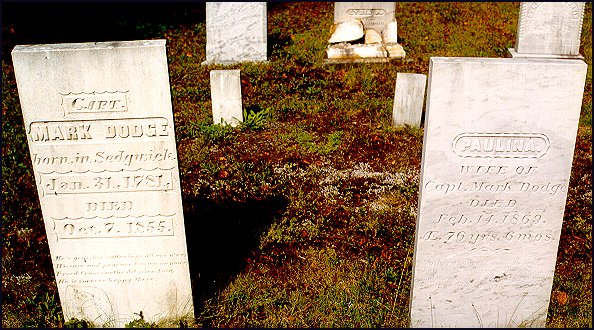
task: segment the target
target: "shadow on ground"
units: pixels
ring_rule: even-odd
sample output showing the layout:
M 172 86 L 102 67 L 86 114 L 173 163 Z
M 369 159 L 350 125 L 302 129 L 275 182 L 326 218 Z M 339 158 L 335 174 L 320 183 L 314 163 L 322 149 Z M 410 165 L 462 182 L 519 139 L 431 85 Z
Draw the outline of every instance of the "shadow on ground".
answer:
M 275 219 L 281 216 L 288 204 L 288 200 L 283 197 L 270 197 L 264 200 L 253 200 L 239 203 L 233 202 L 222 204 L 217 204 L 201 199 L 184 198 L 184 214 L 189 263 L 192 282 L 195 313 L 198 317 L 203 310 L 205 302 L 213 298 L 229 284 L 246 266 L 246 259 L 255 255 L 258 248 L 260 235 Z

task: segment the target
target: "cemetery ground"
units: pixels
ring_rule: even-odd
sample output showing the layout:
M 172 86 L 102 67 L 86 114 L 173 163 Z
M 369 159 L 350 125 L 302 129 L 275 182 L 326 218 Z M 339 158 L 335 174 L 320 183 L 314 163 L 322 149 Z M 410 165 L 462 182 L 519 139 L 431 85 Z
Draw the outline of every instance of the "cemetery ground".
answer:
M 57 327 L 85 325 L 80 321 L 63 320 L 40 208 L 9 51 L 15 44 L 151 39 L 166 39 L 190 268 L 196 314 L 195 323 L 180 325 L 195 327 L 407 327 L 409 295 L 423 133 L 423 129 L 391 127 L 391 118 L 396 72 L 428 74 L 429 56 L 503 57 L 515 41 L 519 3 L 396 3 L 399 42 L 407 52 L 406 58 L 387 63 L 324 65 L 325 49 L 332 28 L 333 2 L 268 3 L 268 63 L 201 66 L 205 53 L 204 4 L 153 5 L 119 4 L 118 11 L 110 11 L 110 4 L 95 5 L 94 14 L 107 14 L 100 25 L 97 18 L 81 15 L 89 8 L 64 2 L 56 8 L 27 6 L 27 15 L 36 10 L 75 18 L 76 30 L 57 19 L 36 31 L 17 19 L 18 5 L 3 10 L 2 123 L 2 327 Z M 580 51 L 589 65 L 548 317 L 547 327 L 592 327 L 592 97 L 592 4 L 586 4 Z M 212 124 L 209 71 L 215 69 L 240 69 L 245 121 L 235 129 Z M 140 319 L 129 326 L 159 326 Z

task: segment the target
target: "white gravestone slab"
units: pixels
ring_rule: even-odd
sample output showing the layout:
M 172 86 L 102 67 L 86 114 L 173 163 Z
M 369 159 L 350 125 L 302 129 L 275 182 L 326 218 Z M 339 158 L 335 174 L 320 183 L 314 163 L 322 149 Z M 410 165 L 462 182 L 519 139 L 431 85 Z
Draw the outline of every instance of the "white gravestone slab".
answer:
M 242 100 L 241 91 L 240 70 L 210 70 L 211 96 L 213 120 L 214 124 L 230 125 L 234 127 L 238 125 L 243 121 Z
M 231 64 L 243 62 L 267 62 L 267 14 L 265 2 L 206 2 L 206 61 L 201 64 L 207 65 L 212 64 Z
M 392 122 L 394 126 L 408 125 L 414 127 L 420 127 L 421 118 L 424 98 L 426 83 L 426 75 L 421 74 L 403 73 L 397 73 Z
M 579 53 L 580 38 L 585 7 L 585 2 L 521 2 L 518 26 L 518 34 L 516 44 L 516 48 L 509 50 L 513 57 L 542 56 L 555 57 L 559 58 L 564 57 L 570 58 L 582 57 Z
M 389 23 L 395 20 L 395 2 L 334 2 L 334 24 L 337 24 L 354 19 L 358 19 L 362 21 L 365 29 L 373 29 L 381 33 Z
M 134 41 L 16 46 L 12 53 L 14 68 L 34 172 L 57 284 L 65 319 L 75 318 L 89 320 L 96 326 L 121 327 L 139 316 L 134 314 L 142 311 L 145 321 L 158 322 L 193 316 L 193 309 L 184 224 L 166 53 L 165 40 Z
M 412 327 L 544 327 L 548 308 L 563 217 L 587 67 L 582 60 L 548 60 L 505 58 L 431 58 L 420 183 L 419 206 L 416 229 L 410 313 Z

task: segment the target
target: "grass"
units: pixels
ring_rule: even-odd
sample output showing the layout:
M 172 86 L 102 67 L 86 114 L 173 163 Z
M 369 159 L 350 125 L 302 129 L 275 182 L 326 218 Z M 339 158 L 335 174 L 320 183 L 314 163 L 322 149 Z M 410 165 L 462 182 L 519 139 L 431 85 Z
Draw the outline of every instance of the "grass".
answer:
M 2 105 L 2 232 L 2 327 L 83 327 L 83 320 L 63 320 L 29 155 L 12 67 L 8 54 L 15 44 L 166 38 L 186 228 L 196 311 L 193 327 L 407 327 L 411 268 L 423 129 L 390 127 L 396 72 L 427 73 L 430 56 L 505 57 L 506 49 L 515 44 L 519 3 L 443 2 L 397 2 L 396 14 L 400 40 L 408 57 L 392 63 L 323 66 L 324 50 L 332 28 L 333 12 L 332 2 L 268 3 L 269 63 L 203 67 L 206 39 L 203 4 L 152 5 L 142 10 L 130 3 L 111 14 L 109 4 L 95 5 L 103 20 L 88 17 L 76 32 L 39 15 L 37 30 L 30 21 L 17 21 L 13 12 L 3 20 Z M 592 38 L 591 3 L 587 3 L 580 52 L 589 66 L 547 324 L 548 327 L 592 327 L 592 224 L 591 141 Z M 240 69 L 245 123 L 235 128 L 212 125 L 209 69 Z M 52 6 L 27 6 L 28 17 L 38 12 L 77 18 L 89 8 L 66 3 Z M 159 326 L 139 319 L 128 326 L 143 327 Z

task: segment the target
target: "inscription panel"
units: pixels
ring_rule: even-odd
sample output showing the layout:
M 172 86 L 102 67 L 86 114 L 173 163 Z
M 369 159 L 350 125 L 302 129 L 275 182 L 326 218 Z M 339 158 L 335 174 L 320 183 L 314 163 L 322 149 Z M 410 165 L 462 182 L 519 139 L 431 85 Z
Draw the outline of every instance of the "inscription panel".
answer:
M 43 191 L 43 196 L 49 195 L 72 194 L 90 194 L 107 193 L 112 194 L 122 192 L 163 191 L 169 191 L 173 189 L 173 175 L 171 171 L 139 171 L 133 172 L 123 171 L 99 175 L 94 173 L 86 174 L 58 174 L 50 175 L 44 174 L 40 175 L 40 184 Z
M 174 236 L 173 221 L 172 217 L 144 217 L 135 218 L 111 218 L 100 220 L 92 219 L 88 220 L 84 219 L 76 220 L 67 219 L 55 220 L 57 239 L 74 239 L 97 238 L 137 237 L 166 236 Z
M 106 145 L 89 144 L 85 145 L 51 144 L 47 146 L 37 146 L 30 142 L 31 159 L 38 173 L 82 173 L 91 172 L 95 173 L 108 172 L 116 172 L 124 170 L 132 171 L 136 170 L 173 169 L 177 163 L 177 157 L 176 152 L 167 141 L 158 140 L 151 143 L 126 143 L 116 142 Z M 49 148 L 52 152 L 48 153 Z
M 172 127 L 166 118 L 127 118 L 123 119 L 114 119 L 79 121 L 60 121 L 34 122 L 30 123 L 28 131 L 29 142 L 35 144 L 62 144 L 69 143 L 78 144 L 86 142 L 92 143 L 122 140 L 130 141 L 133 140 L 150 140 L 165 136 L 173 135 Z
M 358 19 L 362 21 L 365 29 L 373 29 L 381 33 L 388 23 L 395 20 L 395 2 L 334 2 L 334 25 L 352 19 Z
M 189 317 L 193 314 L 174 129 L 164 41 L 160 40 L 123 42 L 16 46 L 12 55 L 31 157 L 57 283 L 65 319 L 76 318 L 90 320 L 97 326 L 122 327 L 136 317 L 135 313 L 142 311 L 145 319 L 152 322 Z
M 431 58 L 415 247 L 411 296 L 411 327 L 499 327 L 544 326 L 546 318 L 566 197 L 587 65 L 580 60 L 547 60 L 452 58 Z
M 116 92 L 82 93 L 69 93 L 62 96 L 62 105 L 66 116 L 67 115 L 81 113 L 93 113 L 116 112 L 124 112 L 128 110 L 128 101 L 126 95 L 127 91 L 125 92 Z
M 462 157 L 479 158 L 540 158 L 548 151 L 549 145 L 548 137 L 542 134 L 535 133 L 462 133 L 453 140 L 452 144 L 452 148 L 457 155 Z

